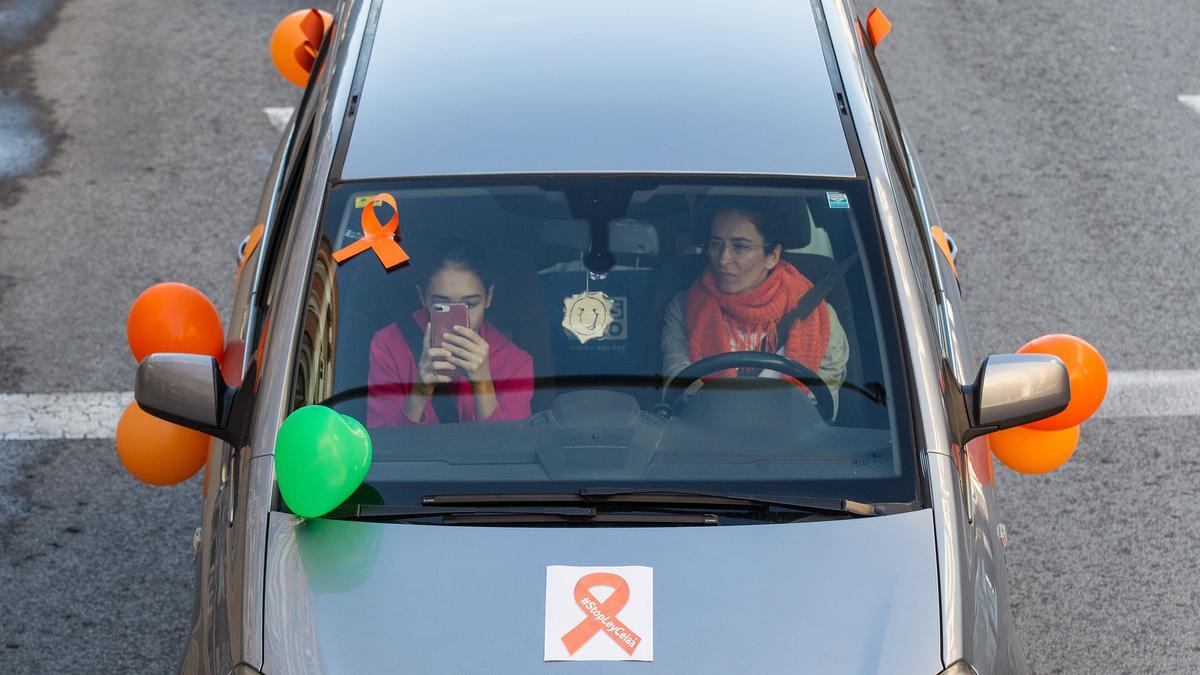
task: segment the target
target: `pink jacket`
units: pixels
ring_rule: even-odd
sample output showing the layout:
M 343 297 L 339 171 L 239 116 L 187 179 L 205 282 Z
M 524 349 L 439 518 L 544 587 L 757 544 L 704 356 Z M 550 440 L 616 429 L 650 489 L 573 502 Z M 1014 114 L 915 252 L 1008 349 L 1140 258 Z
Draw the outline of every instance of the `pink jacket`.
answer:
M 404 413 L 404 405 L 413 383 L 419 381 L 417 361 L 399 327 L 394 322 L 375 333 L 370 344 L 367 409 L 367 427 L 380 427 L 413 424 Z M 479 333 L 489 345 L 489 364 L 498 405 L 487 421 L 523 420 L 530 415 L 533 381 L 533 365 L 530 355 L 515 345 L 485 319 Z M 459 372 L 448 386 L 453 391 L 460 422 L 476 421 L 471 383 Z M 431 402 L 427 403 L 419 424 L 438 423 L 438 419 Z M 429 320 L 428 312 L 422 308 L 411 316 L 423 334 Z

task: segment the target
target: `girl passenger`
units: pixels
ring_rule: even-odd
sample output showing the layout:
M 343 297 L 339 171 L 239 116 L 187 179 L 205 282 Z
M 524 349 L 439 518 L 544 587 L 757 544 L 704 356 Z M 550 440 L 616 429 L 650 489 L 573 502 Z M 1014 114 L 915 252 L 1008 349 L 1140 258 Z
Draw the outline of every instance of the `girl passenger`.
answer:
M 376 332 L 371 342 L 368 376 L 367 427 L 454 422 L 522 420 L 531 414 L 533 366 L 531 356 L 509 340 L 484 317 L 495 293 L 486 256 L 479 244 L 461 239 L 447 240 L 426 264 L 416 289 L 423 308 Z M 436 303 L 465 303 L 470 326 L 455 326 L 443 335 L 441 347 L 431 347 L 430 306 Z

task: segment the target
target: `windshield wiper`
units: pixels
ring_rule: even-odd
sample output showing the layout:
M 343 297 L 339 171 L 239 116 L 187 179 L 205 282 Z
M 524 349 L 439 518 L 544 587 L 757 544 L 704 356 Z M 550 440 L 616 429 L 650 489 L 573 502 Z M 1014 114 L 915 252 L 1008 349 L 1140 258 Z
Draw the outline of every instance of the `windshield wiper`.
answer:
M 747 506 L 796 510 L 819 514 L 862 516 L 878 516 L 911 511 L 915 508 L 909 503 L 881 503 L 863 502 L 842 498 L 795 497 L 733 493 L 710 493 L 694 490 L 619 488 L 583 488 L 579 493 L 584 500 L 600 499 L 608 503 L 624 501 L 639 503 L 651 503 L 700 506 Z
M 492 493 L 429 495 L 423 497 L 422 503 L 427 506 L 507 506 L 545 504 L 549 505 L 560 504 L 589 505 L 610 509 L 614 507 L 645 506 L 660 508 L 745 508 L 765 510 L 784 509 L 822 515 L 875 516 L 912 511 L 914 506 L 908 503 L 868 503 L 836 498 L 797 498 L 731 493 L 711 493 L 687 490 L 624 488 L 586 488 L 574 493 Z
M 427 518 L 442 518 L 442 524 L 566 523 L 574 522 L 585 523 L 669 524 L 674 525 L 718 525 L 718 518 L 711 514 L 664 514 L 660 513 L 640 514 L 616 514 L 601 512 L 591 507 L 573 507 L 517 506 L 490 505 L 485 508 L 439 508 L 400 506 L 358 505 L 353 510 L 330 513 L 326 518 L 372 522 L 394 522 Z

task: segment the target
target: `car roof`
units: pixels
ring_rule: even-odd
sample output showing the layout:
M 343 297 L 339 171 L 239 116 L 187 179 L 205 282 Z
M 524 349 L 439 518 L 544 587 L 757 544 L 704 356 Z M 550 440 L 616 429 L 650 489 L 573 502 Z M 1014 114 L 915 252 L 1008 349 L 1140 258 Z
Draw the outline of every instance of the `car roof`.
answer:
M 472 174 L 583 172 L 628 172 L 790 174 L 817 176 L 854 176 L 856 172 L 813 10 L 808 1 L 748 0 L 739 3 L 643 2 L 636 0 L 609 0 L 591 3 L 476 0 L 431 3 L 418 0 L 379 0 L 377 22 L 368 31 L 360 59 L 370 59 L 356 88 L 360 96 L 340 172 L 341 179 Z

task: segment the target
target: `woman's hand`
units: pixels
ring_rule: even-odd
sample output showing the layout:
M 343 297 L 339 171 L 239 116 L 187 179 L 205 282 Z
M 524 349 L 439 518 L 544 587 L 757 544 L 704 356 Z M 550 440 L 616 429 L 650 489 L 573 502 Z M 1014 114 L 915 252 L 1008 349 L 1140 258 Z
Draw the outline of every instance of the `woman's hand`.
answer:
M 453 371 L 455 365 L 450 362 L 451 352 L 444 348 L 430 346 L 430 325 L 426 324 L 423 341 L 423 349 L 418 364 L 419 384 L 413 386 L 420 389 L 420 393 L 427 395 L 431 393 L 436 384 L 451 382 L 449 373 Z
M 474 384 L 479 384 L 491 381 L 489 358 L 490 346 L 478 333 L 465 326 L 455 325 L 452 332 L 443 335 L 443 351 L 448 353 L 447 359 L 449 363 L 462 369 L 468 380 Z

